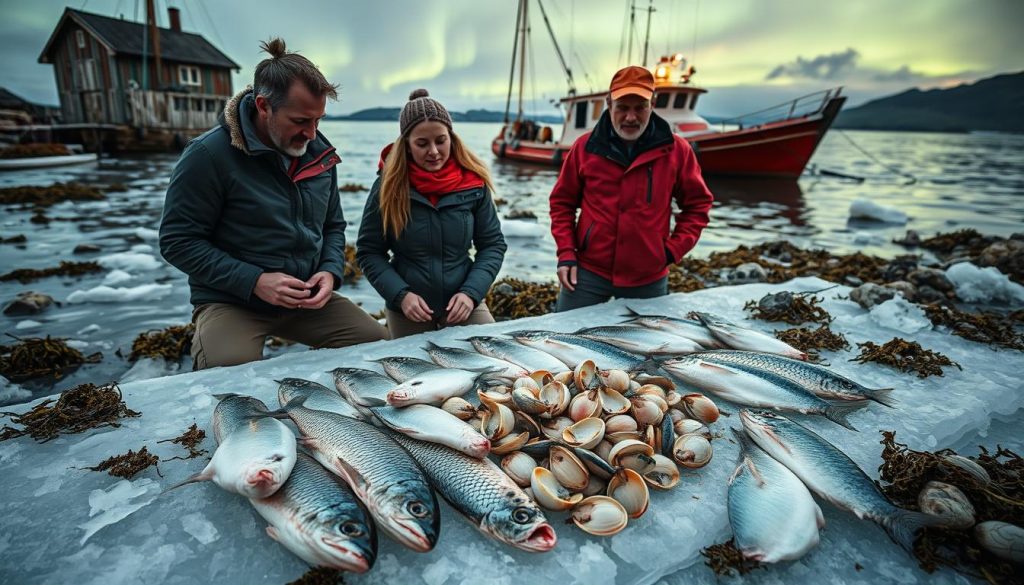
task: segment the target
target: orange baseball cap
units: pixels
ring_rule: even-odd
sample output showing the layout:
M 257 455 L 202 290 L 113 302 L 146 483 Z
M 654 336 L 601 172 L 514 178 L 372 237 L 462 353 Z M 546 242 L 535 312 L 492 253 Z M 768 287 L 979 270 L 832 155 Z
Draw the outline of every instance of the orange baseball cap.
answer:
M 655 81 L 652 73 L 644 67 L 636 66 L 628 66 L 616 72 L 612 79 L 610 87 L 611 99 L 615 100 L 627 95 L 637 95 L 649 100 L 654 93 Z

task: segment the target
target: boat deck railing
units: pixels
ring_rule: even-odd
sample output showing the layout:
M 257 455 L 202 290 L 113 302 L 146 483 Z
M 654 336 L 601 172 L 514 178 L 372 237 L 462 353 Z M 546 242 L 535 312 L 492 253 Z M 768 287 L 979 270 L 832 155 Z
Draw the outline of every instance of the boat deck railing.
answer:
M 716 122 L 722 127 L 723 131 L 728 127 L 732 129 L 741 129 L 813 115 L 821 112 L 830 101 L 840 95 L 843 86 L 839 86 L 805 95 L 770 107 L 741 115 L 736 117 L 720 120 Z

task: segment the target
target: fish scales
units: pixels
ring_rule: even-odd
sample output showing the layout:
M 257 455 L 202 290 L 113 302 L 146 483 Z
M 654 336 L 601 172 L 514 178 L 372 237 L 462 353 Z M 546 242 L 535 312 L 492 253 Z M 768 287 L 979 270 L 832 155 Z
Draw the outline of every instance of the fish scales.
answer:
M 426 351 L 437 364 L 449 368 L 458 368 L 470 370 L 479 370 L 490 369 L 494 370 L 494 375 L 509 380 L 513 380 L 519 377 L 527 376 L 529 372 L 525 368 L 502 359 L 489 356 L 459 348 L 445 347 L 429 342 Z
M 610 344 L 627 351 L 642 353 L 646 355 L 685 354 L 701 351 L 703 347 L 698 343 L 690 339 L 665 331 L 638 326 L 620 325 L 587 328 L 579 330 L 576 334 Z
M 304 397 L 303 406 L 311 409 L 331 412 L 355 418 L 360 418 L 360 413 L 340 396 L 338 392 L 312 381 L 295 378 L 285 378 L 279 381 L 278 395 L 279 401 L 283 406 L 300 397 Z
M 505 360 L 516 364 L 530 371 L 541 370 L 546 370 L 554 373 L 566 370 L 567 366 L 555 357 L 545 352 L 518 343 L 508 338 L 504 338 L 484 336 L 475 336 L 466 339 L 480 353 L 492 357 Z
M 220 395 L 222 398 L 215 407 L 213 417 L 213 427 L 215 440 L 219 443 L 223 441 L 225 437 L 237 429 L 251 422 L 253 418 L 267 416 L 269 411 L 264 403 L 253 397 L 234 394 Z
M 381 365 L 387 375 L 400 383 L 424 373 L 433 370 L 442 368 L 433 362 L 419 358 L 403 356 L 395 356 L 373 360 Z
M 641 369 L 648 364 L 646 359 L 609 344 L 573 334 L 542 331 L 519 331 L 507 333 L 519 342 L 551 354 L 571 368 L 590 358 L 602 369 L 620 369 L 630 371 Z
M 395 386 L 394 380 L 382 374 L 371 370 L 356 368 L 337 368 L 332 371 L 336 388 L 342 396 L 351 403 L 366 406 L 371 406 L 386 402 L 387 393 Z

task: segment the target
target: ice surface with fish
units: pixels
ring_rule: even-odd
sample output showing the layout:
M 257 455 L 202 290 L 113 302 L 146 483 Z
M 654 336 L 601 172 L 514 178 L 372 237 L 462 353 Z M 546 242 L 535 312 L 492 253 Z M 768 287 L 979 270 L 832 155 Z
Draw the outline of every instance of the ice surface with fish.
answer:
M 145 446 L 165 460 L 185 453 L 180 446 L 156 441 L 177 436 L 195 421 L 208 434 L 203 447 L 213 450 L 211 415 L 216 401 L 211 395 L 226 392 L 249 393 L 270 405 L 277 402 L 277 380 L 287 377 L 307 378 L 333 388 L 331 369 L 338 367 L 382 368 L 369 360 L 401 355 L 427 357 L 422 349 L 428 340 L 443 346 L 472 348 L 460 339 L 519 330 L 569 331 L 618 323 L 627 306 L 641 313 L 684 316 L 690 311 L 708 312 L 766 333 L 789 326 L 745 319 L 744 303 L 778 291 L 818 291 L 831 285 L 811 277 L 780 284 L 754 284 L 673 295 L 662 299 L 622 301 L 566 313 L 444 331 L 339 350 L 293 353 L 258 363 L 123 384 L 124 401 L 143 416 L 124 420 L 122 427 L 98 429 L 37 444 L 26 437 L 0 442 L 0 583 L 99 583 L 288 582 L 303 574 L 308 566 L 265 534 L 266 523 L 246 501 L 205 482 L 160 495 L 161 490 L 204 468 L 206 460 L 166 461 L 160 464 L 161 478 L 152 467 L 129 481 L 82 469 L 108 457 Z M 348 583 L 391 582 L 439 584 L 469 581 L 504 583 L 716 583 L 716 578 L 704 564 L 699 549 L 730 537 L 725 492 L 739 452 L 726 429 L 739 426 L 737 406 L 718 401 L 725 414 L 711 429 L 727 436 L 713 441 L 716 456 L 706 468 L 682 471 L 682 481 L 670 492 L 652 491 L 650 510 L 615 536 L 599 539 L 563 522 L 567 514 L 546 513 L 559 536 L 552 552 L 531 554 L 488 539 L 442 502 L 441 537 L 432 553 L 418 554 L 382 537 L 375 567 L 365 575 L 346 575 Z M 843 450 L 869 477 L 876 478 L 881 452 L 879 429 L 896 430 L 898 440 L 917 450 L 951 447 L 973 455 L 979 443 L 1019 449 L 1024 390 L 1018 373 L 1024 368 L 1024 353 L 994 350 L 938 330 L 916 332 L 914 340 L 959 362 L 965 370 L 948 369 L 945 376 L 922 379 L 879 365 L 848 362 L 858 351 L 824 352 L 833 370 L 870 388 L 894 388 L 895 409 L 873 403 L 849 416 L 859 434 L 817 417 L 791 415 Z M 966 578 L 945 570 L 929 576 L 876 526 L 820 501 L 826 520 L 819 545 L 800 560 L 745 575 L 746 582 L 915 583 L 966 583 Z M 850 289 L 837 287 L 822 293 L 823 305 L 836 319 L 830 326 L 850 341 L 882 343 L 901 333 L 844 298 Z M 11 408 L 20 412 L 32 404 Z

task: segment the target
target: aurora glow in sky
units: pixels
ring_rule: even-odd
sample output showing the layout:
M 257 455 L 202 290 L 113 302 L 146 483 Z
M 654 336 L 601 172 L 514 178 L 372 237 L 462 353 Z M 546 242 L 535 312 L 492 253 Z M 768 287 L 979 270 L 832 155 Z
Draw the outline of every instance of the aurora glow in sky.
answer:
M 698 70 L 694 82 L 711 90 L 701 105 L 702 114 L 735 115 L 817 90 L 843 85 L 853 104 L 913 87 L 946 87 L 1024 68 L 1024 0 L 662 0 L 654 3 L 649 64 L 662 54 L 682 52 Z M 160 25 L 167 26 L 166 6 L 181 8 L 183 30 L 200 33 L 243 67 L 234 77 L 236 91 L 251 81 L 253 67 L 262 58 L 258 42 L 277 35 L 319 65 L 329 79 L 341 85 L 341 100 L 328 106 L 328 113 L 341 114 L 378 106 L 399 107 L 413 88 L 424 87 L 453 110 L 504 108 L 514 31 L 515 0 L 347 0 L 249 0 L 242 2 L 187 0 L 157 0 Z M 37 64 L 37 58 L 65 7 L 141 21 L 145 0 L 77 0 L 73 2 L 0 0 L 0 85 L 32 101 L 53 104 L 58 102 L 52 66 Z M 546 0 L 545 7 L 562 49 L 570 58 L 579 91 L 604 89 L 613 72 L 625 62 L 623 43 L 628 13 L 626 0 Z M 555 113 L 548 100 L 564 95 L 566 85 L 536 3 L 531 3 L 531 61 L 526 71 L 528 112 Z M 637 0 L 636 35 L 642 37 L 646 24 L 647 0 Z M 639 49 L 633 49 L 633 62 L 639 62 Z

